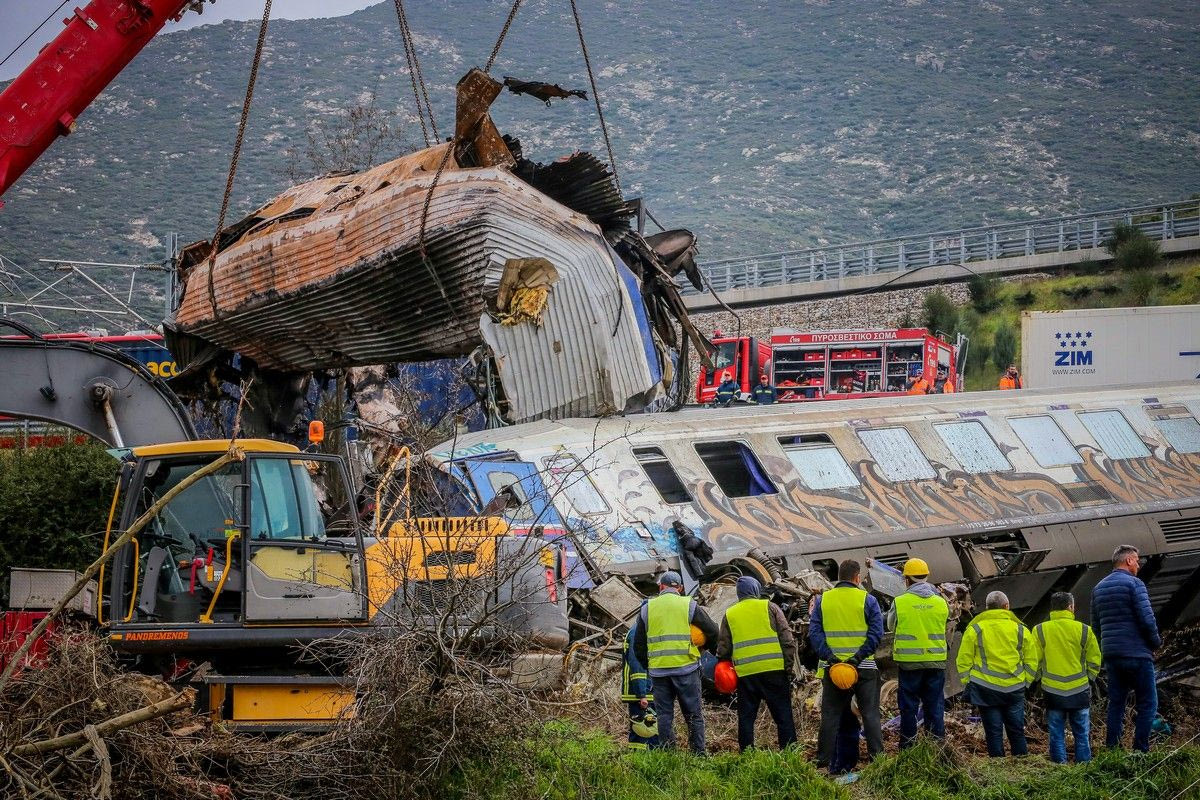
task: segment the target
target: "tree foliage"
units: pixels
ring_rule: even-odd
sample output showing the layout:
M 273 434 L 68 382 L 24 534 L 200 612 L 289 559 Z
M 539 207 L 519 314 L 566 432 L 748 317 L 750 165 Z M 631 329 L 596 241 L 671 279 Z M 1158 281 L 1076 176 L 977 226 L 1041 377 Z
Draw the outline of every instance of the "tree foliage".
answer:
M 1019 343 L 1015 332 L 1012 327 L 1004 322 L 996 328 L 993 338 L 992 349 L 993 363 L 1000 369 L 1006 368 L 1009 363 L 1015 363 Z
M 57 446 L 30 447 L 0 452 L 0 592 L 7 601 L 9 570 L 14 566 L 45 568 L 83 569 L 98 555 L 118 470 L 118 462 L 109 455 L 100 443 L 67 443 Z
M 318 119 L 306 132 L 306 141 L 302 147 L 287 149 L 288 160 L 283 174 L 295 184 L 319 175 L 342 172 L 353 172 L 362 170 L 421 147 L 408 139 L 408 131 L 401 123 L 398 111 L 380 107 L 374 93 L 370 93 L 366 98 L 342 108 L 331 116 Z
M 959 311 L 947 294 L 940 289 L 934 289 L 925 296 L 922 308 L 922 324 L 930 331 L 935 333 L 940 331 L 949 334 L 957 329 L 959 321 Z
M 968 281 L 968 290 L 973 308 L 981 314 L 989 313 L 1000 305 L 999 290 L 1000 282 L 995 277 L 981 274 L 973 274 Z

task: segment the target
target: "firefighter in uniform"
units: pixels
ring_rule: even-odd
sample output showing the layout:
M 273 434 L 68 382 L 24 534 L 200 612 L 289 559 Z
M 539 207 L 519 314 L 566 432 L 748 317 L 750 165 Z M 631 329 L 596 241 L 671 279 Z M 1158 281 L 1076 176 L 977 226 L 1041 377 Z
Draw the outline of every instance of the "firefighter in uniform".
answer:
M 738 738 L 741 751 L 754 745 L 754 728 L 761 702 L 765 702 L 778 730 L 778 740 L 781 750 L 796 741 L 791 694 L 791 675 L 796 652 L 795 640 L 782 608 L 761 597 L 762 587 L 758 580 L 748 575 L 738 578 L 736 587 L 738 602 L 727 610 L 720 629 L 716 654 L 719 659 L 731 659 L 738 678 L 737 686 Z
M 857 701 L 870 758 L 874 758 L 883 752 L 880 712 L 880 677 L 873 656 L 883 636 L 883 618 L 876 599 L 861 588 L 861 566 L 849 558 L 839 565 L 838 583 L 821 594 L 813 606 L 809 626 L 809 643 L 827 668 L 822 679 L 821 722 L 818 740 L 817 764 L 819 768 L 830 767 L 836 738 L 845 711 L 853 698 Z M 834 672 L 853 673 L 852 680 L 840 680 Z
M 677 700 L 687 725 L 690 749 L 696 754 L 705 754 L 705 729 L 701 706 L 700 645 L 693 639 L 692 627 L 697 628 L 699 637 L 710 649 L 719 635 L 716 626 L 693 598 L 682 594 L 682 579 L 678 572 L 666 571 L 658 579 L 660 594 L 642 604 L 635 630 L 634 648 L 637 658 L 647 665 L 652 684 L 660 747 L 671 748 L 675 746 L 674 723 L 674 707 Z
M 1052 595 L 1050 603 L 1050 620 L 1035 626 L 1033 630 L 1042 653 L 1038 671 L 1045 702 L 1051 762 L 1067 763 L 1065 729 L 1068 722 L 1073 733 L 1075 762 L 1080 763 L 1091 760 L 1090 735 L 1090 708 L 1091 698 L 1090 681 L 1097 678 L 1101 663 L 1101 650 L 1096 636 L 1089 626 L 1074 618 L 1074 598 L 1069 592 L 1059 592 Z
M 777 397 L 776 388 L 771 384 L 767 375 L 763 373 L 760 377 L 759 383 L 753 388 L 753 396 L 756 403 L 760 405 L 769 404 L 775 404 Z
M 636 656 L 634 642 L 636 626 L 632 626 L 624 641 L 621 701 L 628 704 L 629 718 L 629 746 L 634 749 L 644 749 L 657 746 L 658 742 L 657 729 L 657 719 L 654 711 L 650 680 L 644 665 Z
M 923 710 L 924 730 L 939 739 L 944 737 L 944 693 L 947 646 L 946 635 L 949 607 L 939 591 L 928 582 L 929 566 L 923 559 L 911 558 L 903 566 L 903 575 L 908 591 L 896 597 L 887 617 L 888 628 L 894 631 L 893 658 L 899 669 L 900 748 L 904 749 L 914 744 L 918 731 L 917 718 L 918 710 Z
M 717 388 L 715 396 L 715 403 L 721 407 L 729 407 L 736 398 L 740 390 L 738 383 L 734 379 L 732 373 L 727 373 L 725 377 Z
M 1025 732 L 1025 690 L 1035 680 L 1040 654 L 1036 638 L 1010 610 L 1008 598 L 1003 592 L 993 591 L 986 598 L 986 610 L 974 618 L 962 637 L 956 663 L 960 679 L 965 687 L 967 701 L 979 708 L 984 727 L 989 757 L 1004 757 L 1004 736 L 1007 731 L 1012 756 L 1027 754 Z

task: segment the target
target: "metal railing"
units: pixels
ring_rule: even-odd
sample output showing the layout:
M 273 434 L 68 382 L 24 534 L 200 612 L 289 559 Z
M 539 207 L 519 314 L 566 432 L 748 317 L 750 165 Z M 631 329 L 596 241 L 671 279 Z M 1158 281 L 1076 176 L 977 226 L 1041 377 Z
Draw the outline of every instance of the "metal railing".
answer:
M 906 273 L 930 267 L 1101 248 L 1117 223 L 1133 224 L 1157 241 L 1200 235 L 1200 200 L 1193 199 L 1169 204 L 1148 205 L 1025 223 L 1015 223 L 843 245 L 823 247 L 706 262 L 699 265 L 715 291 L 761 288 L 869 275 Z M 685 282 L 684 295 L 702 294 Z

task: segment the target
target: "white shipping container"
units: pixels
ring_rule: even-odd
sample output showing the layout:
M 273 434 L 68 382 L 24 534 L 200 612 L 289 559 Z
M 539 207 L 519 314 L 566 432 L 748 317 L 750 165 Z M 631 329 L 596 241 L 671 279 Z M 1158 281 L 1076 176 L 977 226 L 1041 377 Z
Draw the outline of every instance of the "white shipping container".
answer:
M 1022 373 L 1025 388 L 1072 387 L 1141 383 L 1168 380 L 1187 380 L 1200 378 L 1200 305 L 1171 306 L 1032 312 L 1022 312 Z

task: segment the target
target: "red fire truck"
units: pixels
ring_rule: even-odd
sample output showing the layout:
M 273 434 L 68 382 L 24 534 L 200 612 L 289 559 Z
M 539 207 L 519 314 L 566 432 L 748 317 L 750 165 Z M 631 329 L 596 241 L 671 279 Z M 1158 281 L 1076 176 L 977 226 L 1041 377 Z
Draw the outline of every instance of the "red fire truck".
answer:
M 722 337 L 718 331 L 712 340 L 717 349 L 713 359 L 714 370 L 701 369 L 696 389 L 696 401 L 702 404 L 713 402 L 718 385 L 728 376 L 733 376 L 743 394 L 750 394 L 760 375 L 766 374 L 776 388 L 778 402 L 882 396 L 907 393 L 913 380 L 923 378 L 932 386 L 935 382 L 938 369 L 944 367 L 952 385 L 959 386 L 958 346 L 918 328 L 804 332 L 782 328 L 773 330 L 769 344 L 752 337 Z

